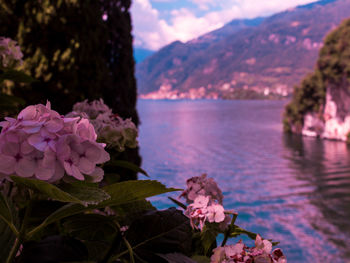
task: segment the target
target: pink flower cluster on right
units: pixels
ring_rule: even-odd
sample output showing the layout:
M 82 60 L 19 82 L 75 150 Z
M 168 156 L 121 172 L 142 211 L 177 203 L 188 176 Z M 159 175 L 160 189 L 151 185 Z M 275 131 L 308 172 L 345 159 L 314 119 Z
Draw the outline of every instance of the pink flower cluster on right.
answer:
M 206 221 L 210 223 L 218 223 L 220 229 L 225 230 L 231 219 L 230 215 L 226 214 L 223 206 L 222 205 L 223 200 L 223 196 L 222 192 L 217 185 L 215 181 L 211 178 L 207 178 L 207 174 L 204 174 L 199 177 L 193 177 L 187 180 L 187 189 L 179 196 L 186 198 L 187 203 L 189 204 L 185 212 L 185 215 L 190 218 L 190 221 L 192 228 L 198 228 L 202 230 L 204 226 Z
M 113 148 L 121 152 L 125 150 L 125 147 L 132 148 L 137 147 L 138 143 L 137 141 L 138 131 L 134 123 L 129 118 L 124 120 L 116 114 L 113 114 L 111 109 L 101 99 L 90 102 L 86 100 L 81 102 L 76 103 L 73 107 L 73 111 L 66 115 L 68 117 L 75 117 L 79 116 L 88 119 L 93 125 L 98 136 L 98 140 L 107 144 L 107 147 Z
M 105 145 L 95 141 L 97 137 L 94 128 L 88 120 L 83 118 L 67 118 L 52 110 L 49 101 L 46 106 L 41 104 L 29 106 L 20 112 L 17 118 L 7 118 L 0 124 L 2 128 L 0 136 L 0 176 L 6 178 L 10 175 L 15 174 L 22 177 L 34 178 L 54 183 L 63 178 L 74 178 L 78 180 L 82 180 L 89 179 L 94 182 L 101 181 L 103 177 L 104 173 L 102 169 L 96 166 L 109 160 L 109 155 L 104 149 Z
M 255 247 L 251 248 L 248 247 L 240 241 L 234 245 L 227 245 L 223 247 L 218 247 L 213 250 L 213 254 L 211 258 L 211 263 L 287 263 L 287 260 L 283 253 L 281 249 L 277 248 L 272 251 L 272 246 L 271 242 L 267 240 L 263 240 L 258 234 L 255 241 Z

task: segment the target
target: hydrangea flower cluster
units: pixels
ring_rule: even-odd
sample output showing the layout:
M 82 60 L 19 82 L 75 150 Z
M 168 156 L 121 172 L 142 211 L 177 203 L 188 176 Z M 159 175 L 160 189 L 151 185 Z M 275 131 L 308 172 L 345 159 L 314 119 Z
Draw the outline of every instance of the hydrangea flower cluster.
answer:
M 9 38 L 0 37 L 0 68 L 14 68 L 21 65 L 22 63 L 22 59 L 23 55 L 21 51 L 19 45 L 18 47 L 17 42 Z
M 199 177 L 193 177 L 187 180 L 187 189 L 179 196 L 186 198 L 187 203 L 189 204 L 185 212 L 185 215 L 190 218 L 190 221 L 192 228 L 198 228 L 202 230 L 207 220 L 210 223 L 218 223 L 220 229 L 224 230 L 227 226 L 231 220 L 230 216 L 225 214 L 224 206 L 222 206 L 223 196 L 222 191 L 218 187 L 215 181 L 211 178 L 207 178 L 207 174 L 204 174 Z
M 267 240 L 263 240 L 258 234 L 255 241 L 255 247 L 250 248 L 246 246 L 240 241 L 234 245 L 227 245 L 223 247 L 218 247 L 213 250 L 213 254 L 211 257 L 211 263 L 274 263 L 287 263 L 286 257 L 284 255 L 281 249 L 277 248 L 272 251 L 272 246 L 271 242 Z
M 2 128 L 0 135 L 0 172 L 5 178 L 10 175 L 15 174 L 22 177 L 35 178 L 53 183 L 66 178 L 74 178 L 79 180 L 83 180 L 88 178 L 94 181 L 101 181 L 104 173 L 102 169 L 95 166 L 110 160 L 109 154 L 104 149 L 105 145 L 96 142 L 97 136 L 92 125 L 87 119 L 81 118 L 67 118 L 52 110 L 49 101 L 46 106 L 41 104 L 29 106 L 22 110 L 16 118 L 6 118 L 0 125 Z M 64 178 L 65 173 L 68 175 Z
M 138 143 L 137 141 L 138 131 L 134 123 L 129 119 L 124 120 L 116 114 L 113 114 L 111 109 L 101 100 L 96 100 L 89 103 L 87 100 L 77 103 L 73 107 L 73 111 L 66 116 L 69 117 L 76 117 L 78 116 L 89 119 L 92 124 L 93 125 L 98 136 L 98 140 L 105 143 L 110 147 L 114 148 L 121 152 L 125 150 L 125 147 L 133 148 L 137 147 Z
M 210 196 L 212 200 L 216 200 L 219 204 L 222 204 L 223 200 L 223 196 L 222 192 L 213 178 L 207 178 L 207 174 L 202 174 L 201 176 L 193 177 L 187 180 L 186 185 L 187 183 L 187 189 L 179 196 L 186 198 L 187 203 L 192 203 L 199 195 Z

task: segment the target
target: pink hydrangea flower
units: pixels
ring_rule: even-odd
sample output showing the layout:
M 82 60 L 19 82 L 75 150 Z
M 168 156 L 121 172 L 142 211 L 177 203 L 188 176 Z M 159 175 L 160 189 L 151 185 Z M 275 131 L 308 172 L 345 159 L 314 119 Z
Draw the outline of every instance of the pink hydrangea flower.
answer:
M 74 104 L 73 111 L 67 114 L 66 117 L 79 117 L 89 119 L 95 130 L 97 134 L 98 140 L 107 144 L 107 146 L 115 149 L 121 152 L 125 150 L 126 147 L 131 148 L 137 147 L 138 143 L 137 141 L 138 131 L 134 123 L 129 119 L 124 120 L 117 115 L 112 113 L 112 110 L 101 100 L 95 100 L 89 103 L 87 100 Z
M 93 181 L 100 181 L 103 177 L 103 170 L 95 166 L 109 160 L 109 155 L 104 149 L 105 145 L 96 142 L 96 134 L 92 125 L 87 119 L 75 118 L 66 118 L 55 111 L 51 110 L 51 106 L 49 102 L 45 106 L 41 104 L 29 106 L 20 112 L 17 119 L 11 118 L 6 118 L 0 124 L 2 128 L 0 135 L 0 173 L 6 176 L 13 174 L 23 177 L 31 177 L 50 182 L 56 182 L 63 178 L 65 174 L 79 180 L 84 180 L 85 176 Z
M 224 209 L 222 205 L 210 202 L 209 196 L 205 196 L 199 195 L 201 196 L 197 196 L 193 203 L 188 206 L 184 214 L 189 217 L 192 228 L 198 228 L 202 230 L 206 221 L 213 223 L 219 223 L 224 222 L 225 218 Z
M 281 249 L 275 249 L 271 255 L 272 246 L 271 242 L 267 240 L 263 240 L 258 234 L 255 241 L 255 247 L 251 248 L 247 247 L 240 241 L 233 245 L 227 245 L 223 247 L 218 247 L 213 250 L 213 254 L 211 258 L 211 263 L 236 263 L 240 262 L 249 263 L 287 263 L 286 257 L 284 255 Z
M 203 195 L 208 196 L 213 200 L 217 201 L 221 205 L 223 201 L 223 196 L 222 192 L 215 182 L 213 178 L 207 178 L 207 174 L 203 174 L 199 177 L 193 177 L 187 180 L 187 189 L 179 196 L 186 198 L 187 203 L 192 203 L 198 195 Z
M 18 47 L 17 42 L 9 38 L 0 37 L 0 67 L 7 68 L 14 68 L 21 65 L 22 63 L 22 59 L 23 55 L 21 51 L 19 45 Z

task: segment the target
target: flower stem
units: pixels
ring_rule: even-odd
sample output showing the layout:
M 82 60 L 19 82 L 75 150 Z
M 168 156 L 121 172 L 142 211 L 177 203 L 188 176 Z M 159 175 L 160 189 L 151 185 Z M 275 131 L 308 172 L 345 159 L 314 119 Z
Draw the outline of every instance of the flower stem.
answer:
M 224 240 L 222 242 L 221 247 L 225 246 L 226 243 L 230 234 L 231 230 L 234 226 L 234 224 L 238 215 L 236 212 L 234 215 L 233 213 L 233 217 L 231 222 L 229 226 L 225 232 Z
M 17 237 L 15 242 L 6 261 L 6 263 L 13 263 L 13 261 L 21 244 L 19 237 Z
M 26 234 L 25 234 L 27 222 L 29 218 L 32 208 L 32 200 L 30 200 L 28 205 L 25 211 L 25 213 L 20 230 L 15 242 L 6 261 L 6 263 L 13 263 L 14 260 L 17 254 L 21 244 L 25 241 L 26 237 Z

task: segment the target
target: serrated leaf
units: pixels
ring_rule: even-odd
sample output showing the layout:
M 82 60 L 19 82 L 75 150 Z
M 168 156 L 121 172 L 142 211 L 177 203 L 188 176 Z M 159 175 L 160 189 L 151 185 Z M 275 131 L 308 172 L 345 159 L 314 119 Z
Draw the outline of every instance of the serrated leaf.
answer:
M 77 203 L 85 205 L 91 204 L 95 204 L 107 198 L 108 194 L 103 191 L 103 190 L 92 187 L 75 187 L 73 186 L 69 187 L 65 187 L 71 192 L 67 192 L 51 184 L 41 180 L 25 178 L 16 176 L 11 176 L 11 179 L 18 184 L 20 184 L 46 195 L 53 200 L 64 202 Z
M 137 173 L 139 173 L 143 174 L 148 177 L 150 177 L 149 176 L 146 171 L 141 168 L 138 166 L 130 162 L 121 160 L 117 160 L 115 161 L 109 161 L 107 165 L 111 166 L 115 166 L 128 169 Z
M 179 189 L 167 188 L 162 184 L 156 181 L 146 180 L 139 181 L 138 179 L 134 181 L 129 181 L 117 183 L 103 188 L 111 197 L 111 198 L 96 205 L 91 205 L 86 207 L 78 203 L 70 203 L 60 208 L 45 219 L 45 221 L 37 227 L 32 230 L 27 236 L 31 236 L 46 226 L 54 222 L 70 216 L 78 214 L 88 210 L 103 208 L 107 206 L 116 206 L 134 202 L 140 200 L 163 193 L 175 191 L 179 191 Z
M 165 254 L 177 252 L 185 254 L 189 254 L 191 250 L 192 238 L 192 230 L 189 223 L 189 219 L 180 211 L 173 208 L 161 211 L 151 211 L 136 219 L 130 226 L 125 236 L 128 241 L 137 255 L 147 262 L 161 262 L 157 260 L 158 256 L 155 254 Z
M 41 193 L 46 195 L 52 199 L 57 201 L 66 202 L 78 203 L 83 204 L 83 202 L 70 194 L 63 191 L 57 187 L 53 185 L 43 181 L 35 179 L 31 179 L 15 176 L 11 176 L 11 178 L 15 183 L 23 185 L 35 191 L 37 191 Z
M 170 188 L 166 188 L 164 185 L 157 181 L 153 180 L 135 180 L 131 181 L 127 181 L 114 184 L 106 186 L 103 188 L 111 197 L 111 198 L 101 203 L 101 205 L 108 206 L 115 206 L 132 202 L 143 199 L 148 197 L 157 195 L 169 192 L 177 191 L 181 191 L 181 189 Z
M 110 195 L 103 190 L 99 188 L 80 184 L 75 185 L 73 184 L 66 184 L 59 188 L 67 193 L 84 202 L 84 204 L 97 204 L 110 198 Z

